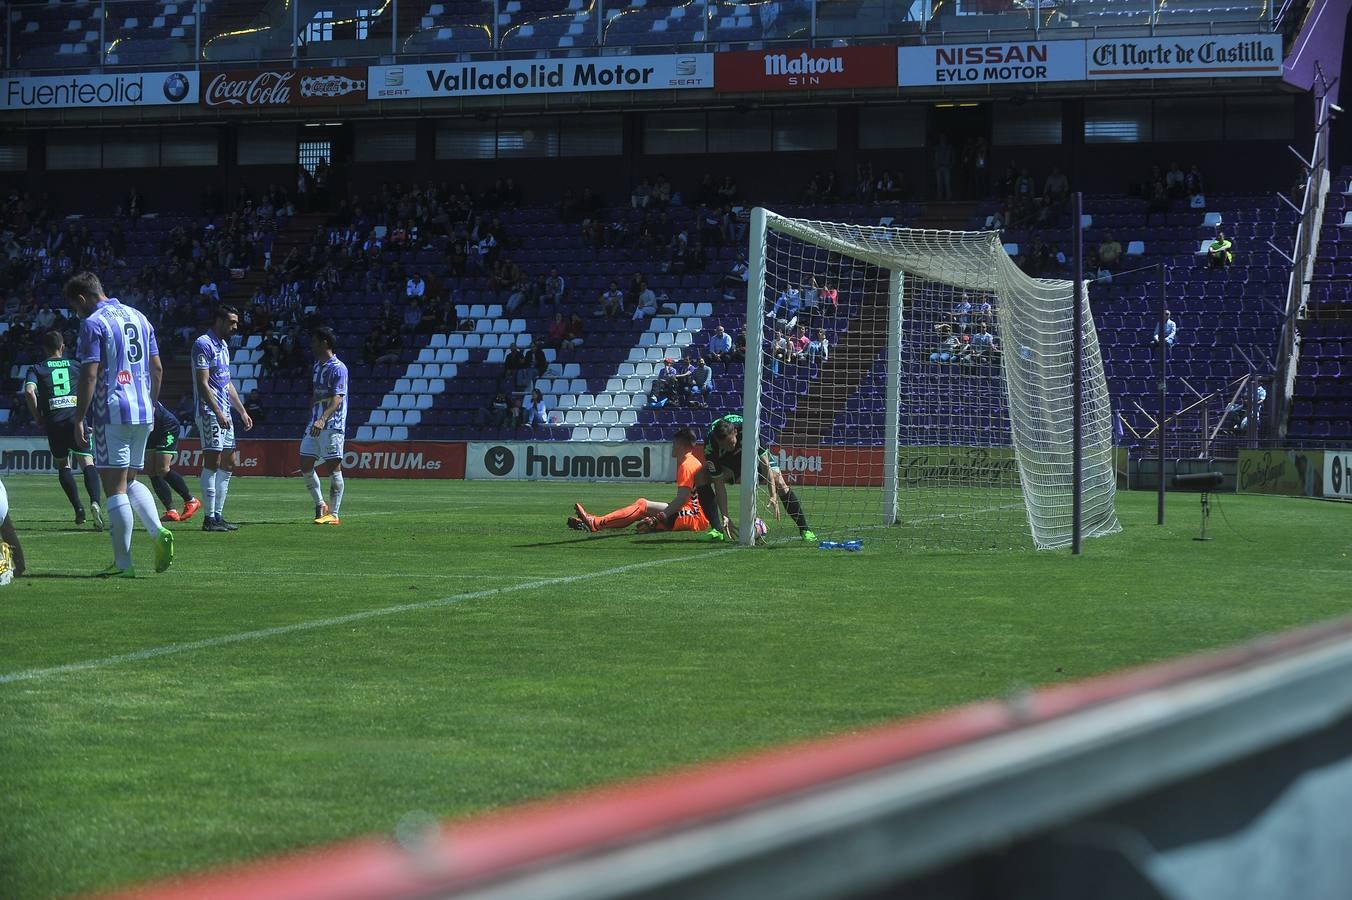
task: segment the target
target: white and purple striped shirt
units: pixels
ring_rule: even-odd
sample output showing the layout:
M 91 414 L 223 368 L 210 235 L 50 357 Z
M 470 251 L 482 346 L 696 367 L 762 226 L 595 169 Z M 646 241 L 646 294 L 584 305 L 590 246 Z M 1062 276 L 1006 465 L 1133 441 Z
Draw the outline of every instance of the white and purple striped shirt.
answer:
M 340 395 L 342 399 L 326 423 L 326 429 L 345 432 L 346 418 L 348 402 L 348 369 L 335 355 L 322 362 L 316 362 L 313 369 L 313 403 L 310 422 L 316 422 L 322 414 L 329 400 Z
M 192 365 L 194 370 L 208 370 L 208 387 L 223 412 L 229 413 L 231 406 L 229 398 L 230 374 L 230 348 L 228 343 L 209 331 L 196 338 L 192 350 Z M 209 418 L 215 415 L 206 397 L 202 396 L 199 384 L 195 376 L 193 382 L 194 398 L 198 415 Z
M 151 395 L 150 358 L 159 356 L 154 330 L 142 313 L 111 298 L 100 303 L 81 325 L 78 343 L 78 355 L 82 363 L 99 362 L 100 377 L 91 406 L 94 425 L 150 425 L 154 418 L 154 405 Z

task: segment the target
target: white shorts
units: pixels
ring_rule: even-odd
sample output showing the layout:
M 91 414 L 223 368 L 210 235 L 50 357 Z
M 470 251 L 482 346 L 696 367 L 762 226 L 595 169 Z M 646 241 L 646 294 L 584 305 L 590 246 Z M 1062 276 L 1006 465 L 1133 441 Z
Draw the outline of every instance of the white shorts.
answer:
M 313 458 L 324 461 L 343 461 L 345 438 L 344 432 L 334 429 L 325 429 L 321 431 L 318 437 L 313 436 L 307 428 L 300 442 L 300 456 Z
M 0 482 L 0 524 L 8 516 L 9 508 L 9 504 L 7 492 L 2 482 Z
M 144 464 L 144 452 L 152 427 L 150 423 L 142 425 L 112 424 L 94 426 L 94 436 L 93 447 L 96 467 L 100 469 L 108 468 L 119 469 L 140 469 Z
M 195 420 L 200 439 L 202 450 L 216 452 L 236 449 L 235 435 L 232 417 L 230 428 L 222 428 L 219 422 L 215 416 L 208 416 L 198 415 Z

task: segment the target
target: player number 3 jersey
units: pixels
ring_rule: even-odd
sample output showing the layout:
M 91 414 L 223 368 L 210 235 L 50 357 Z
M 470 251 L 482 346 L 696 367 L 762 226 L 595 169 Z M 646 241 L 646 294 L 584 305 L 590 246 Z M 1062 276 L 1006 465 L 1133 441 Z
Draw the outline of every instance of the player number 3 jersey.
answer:
M 315 363 L 313 370 L 313 400 L 310 422 L 317 422 L 322 415 L 330 400 L 337 395 L 342 397 L 337 407 L 329 417 L 324 428 L 341 433 L 345 432 L 348 401 L 348 371 L 346 366 L 334 355 L 325 361 Z
M 112 298 L 100 303 L 82 323 L 79 335 L 78 355 L 84 364 L 99 362 L 100 372 L 92 406 L 93 423 L 97 425 L 148 425 L 152 423 L 154 412 L 151 392 L 150 359 L 159 355 L 153 328 L 140 312 Z

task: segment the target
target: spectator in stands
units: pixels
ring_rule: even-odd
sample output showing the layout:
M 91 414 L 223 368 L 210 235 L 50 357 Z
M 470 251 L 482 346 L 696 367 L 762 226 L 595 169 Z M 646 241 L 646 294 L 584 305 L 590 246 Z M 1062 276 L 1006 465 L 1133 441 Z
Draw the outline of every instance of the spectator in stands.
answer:
M 1167 173 L 1164 177 L 1166 190 L 1170 197 L 1178 199 L 1186 195 L 1186 175 L 1177 161 L 1171 163 Z
M 1036 234 L 1028 249 L 1016 261 L 1022 270 L 1031 277 L 1037 278 L 1042 277 L 1052 266 L 1054 255 L 1053 249 L 1044 242 L 1040 234 Z
M 1069 193 L 1069 185 L 1067 176 L 1057 167 L 1053 167 L 1044 184 L 1044 197 L 1051 206 L 1060 206 L 1066 199 Z
M 1185 180 L 1185 190 L 1188 197 L 1195 198 L 1205 193 L 1205 184 L 1202 174 L 1198 165 L 1194 163 L 1187 174 Z
M 656 295 L 645 281 L 640 281 L 633 320 L 637 321 L 655 314 L 658 308 L 658 300 Z
M 540 390 L 537 388 L 532 391 L 522 404 L 524 423 L 530 427 L 549 425 L 547 406 Z
M 514 388 L 517 384 L 520 373 L 525 370 L 528 363 L 527 355 L 522 348 L 514 346 L 508 350 L 504 358 L 503 369 L 503 376 L 508 386 Z
M 936 199 L 944 201 L 953 200 L 952 171 L 956 161 L 956 155 L 953 147 L 949 142 L 947 135 L 941 133 L 933 153 L 933 159 L 936 183 Z
M 806 327 L 801 324 L 797 326 L 793 335 L 789 340 L 792 361 L 799 361 L 804 358 L 808 350 L 811 340 L 807 333 Z
M 1147 200 L 1146 225 L 1150 226 L 1155 215 L 1168 215 L 1171 205 L 1165 180 L 1156 167 L 1154 175 L 1147 186 Z
M 962 349 L 962 344 L 959 338 L 954 335 L 951 327 L 947 324 L 942 324 L 937 327 L 938 339 L 937 349 L 930 356 L 930 362 L 941 363 L 956 362 Z
M 208 276 L 202 283 L 199 288 L 199 295 L 211 303 L 216 304 L 220 302 L 220 294 L 218 286 L 215 281 Z
M 634 209 L 645 209 L 649 204 L 652 193 L 652 188 L 646 179 L 640 180 L 631 192 L 631 204 Z
M 903 195 L 902 179 L 900 174 L 895 174 L 891 171 L 884 171 L 878 179 L 875 188 L 876 199 L 882 201 L 893 201 L 902 199 Z
M 1164 342 L 1167 348 L 1171 350 L 1175 343 L 1177 335 L 1177 325 L 1173 319 L 1170 311 L 1166 309 L 1164 314 L 1165 318 L 1164 335 Z M 1159 346 L 1160 336 L 1160 330 L 1157 322 L 1152 338 L 1150 342 L 1150 346 L 1155 347 Z
M 406 283 L 406 296 L 415 299 L 420 299 L 424 297 L 426 292 L 426 284 L 420 273 L 414 272 Z
M 700 243 L 709 246 L 721 246 L 723 242 L 723 220 L 722 211 L 716 207 L 702 206 L 697 210 L 698 238 Z
M 546 345 L 560 351 L 567 336 L 568 324 L 562 312 L 556 312 L 553 320 L 548 327 Z
M 731 360 L 733 345 L 732 337 L 727 334 L 723 326 L 719 325 L 709 337 L 706 346 L 707 358 L 715 362 L 722 362 L 726 366 Z
M 728 173 L 724 177 L 717 190 L 717 202 L 725 204 L 733 204 L 737 200 L 738 188 L 732 176 Z
M 510 408 L 506 394 L 500 391 L 493 397 L 486 415 L 486 425 L 490 428 L 506 428 L 510 420 Z
M 724 279 L 724 286 L 733 289 L 744 290 L 749 280 L 749 266 L 745 255 L 743 253 Z M 737 295 L 731 290 L 724 293 L 724 299 L 735 299 Z
M 611 280 L 607 289 L 601 294 L 599 303 L 600 307 L 597 314 L 613 320 L 624 313 L 624 297 L 623 292 L 619 290 L 617 281 Z
M 995 337 L 990 332 L 986 322 L 982 321 L 977 324 L 977 330 L 967 347 L 966 361 L 976 363 L 989 363 L 1001 352 Z
M 808 343 L 807 356 L 809 362 L 819 361 L 824 362 L 829 359 L 830 347 L 830 342 L 825 330 L 818 329 L 814 338 Z
M 1228 268 L 1233 262 L 1232 242 L 1226 238 L 1224 232 L 1218 230 L 1216 236 L 1207 249 L 1207 260 L 1210 268 Z
M 672 187 L 667 177 L 659 172 L 652 186 L 651 193 L 651 200 L 652 204 L 663 207 L 670 205 L 672 198 Z
M 572 314 L 566 333 L 565 344 L 575 349 L 580 347 L 584 344 L 586 332 L 585 324 L 582 318 L 578 313 Z
M 248 392 L 244 399 L 245 410 L 256 425 L 263 423 L 265 416 L 258 389 L 255 389 Z
M 542 347 L 539 342 L 532 342 L 529 354 L 530 367 L 535 373 L 535 379 L 542 377 L 549 367 L 549 361 Z
M 566 283 L 556 268 L 552 268 L 544 281 L 541 299 L 541 303 L 548 303 L 556 308 L 565 301 Z
M 958 301 L 955 305 L 953 312 L 953 316 L 959 330 L 964 332 L 969 330 L 972 314 L 974 308 L 969 294 L 963 293 Z
M 695 362 L 692 374 L 692 380 L 694 391 L 702 397 L 707 395 L 713 388 L 713 371 L 704 357 L 698 357 Z
M 785 328 L 790 328 L 796 325 L 801 306 L 801 294 L 799 288 L 791 285 L 780 294 L 772 308 L 770 316 L 776 323 Z
M 1100 244 L 1097 251 L 1097 263 L 1099 268 L 1113 272 L 1117 271 L 1120 266 L 1123 250 L 1122 246 L 1111 232 L 1106 234 L 1104 239 Z
M 410 296 L 402 314 L 401 333 L 408 335 L 417 333 L 422 322 L 422 310 L 416 298 Z

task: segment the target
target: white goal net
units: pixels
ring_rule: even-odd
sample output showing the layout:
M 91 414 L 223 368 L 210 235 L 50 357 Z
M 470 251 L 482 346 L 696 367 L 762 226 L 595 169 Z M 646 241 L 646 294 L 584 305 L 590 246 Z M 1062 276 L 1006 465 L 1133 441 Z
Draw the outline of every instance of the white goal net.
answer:
M 907 545 L 938 548 L 1027 547 L 1052 548 L 1071 544 L 1073 496 L 1073 290 L 1071 282 L 1030 278 L 1017 268 L 994 233 L 935 231 L 800 220 L 756 209 L 750 231 L 744 443 L 766 448 L 783 480 L 776 495 L 790 492 L 795 518 L 770 523 L 772 535 L 807 530 L 824 540 L 896 538 Z M 1086 291 L 1083 296 L 1082 397 L 1082 537 L 1118 532 L 1110 405 Z M 765 469 L 744 453 L 742 479 L 741 520 L 770 516 Z M 742 528 L 742 541 L 750 541 L 752 529 Z

